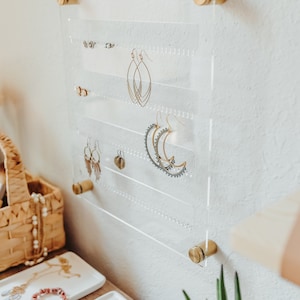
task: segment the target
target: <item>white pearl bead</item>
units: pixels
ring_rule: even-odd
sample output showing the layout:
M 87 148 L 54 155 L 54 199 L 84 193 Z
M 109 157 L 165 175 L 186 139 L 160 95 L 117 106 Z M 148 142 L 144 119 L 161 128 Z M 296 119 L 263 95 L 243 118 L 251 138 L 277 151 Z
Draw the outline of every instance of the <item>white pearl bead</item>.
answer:
M 32 223 L 34 226 L 38 225 L 38 221 L 34 220 L 36 221 L 33 221 Z
M 40 202 L 43 204 L 45 204 L 45 198 L 42 196 L 40 196 Z
M 39 241 L 37 240 L 33 240 L 33 244 L 39 244 Z
M 32 235 L 35 237 L 36 237 L 38 232 L 36 228 L 35 227 L 32 231 Z
M 39 245 L 33 245 L 34 250 L 35 249 L 38 249 L 39 247 Z
M 33 221 L 37 220 L 37 216 L 35 215 L 33 215 L 32 218 Z

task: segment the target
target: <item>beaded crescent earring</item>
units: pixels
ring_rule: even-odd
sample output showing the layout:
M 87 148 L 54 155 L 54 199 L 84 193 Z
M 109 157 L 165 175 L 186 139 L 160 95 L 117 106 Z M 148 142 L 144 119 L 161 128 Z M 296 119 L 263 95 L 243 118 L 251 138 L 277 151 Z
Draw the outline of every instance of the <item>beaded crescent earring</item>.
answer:
M 156 167 L 160 169 L 165 173 L 172 177 L 179 177 L 183 175 L 186 171 L 186 166 L 187 162 L 185 161 L 179 164 L 175 164 L 175 156 L 167 156 L 166 146 L 168 138 L 172 132 L 172 130 L 167 116 L 166 120 L 168 124 L 168 127 L 161 128 L 158 123 L 158 121 L 155 123 L 150 125 L 147 129 L 145 136 L 145 144 L 146 152 L 150 160 Z M 149 136 L 152 131 L 151 144 L 149 141 Z
M 155 167 L 160 168 L 161 168 L 159 164 L 156 160 L 155 156 L 154 147 L 155 136 L 158 130 L 161 128 L 158 122 L 158 113 L 161 116 L 160 112 L 157 112 L 156 119 L 156 123 L 153 123 L 147 128 L 144 139 L 145 149 L 148 157 Z
M 163 164 L 164 168 L 168 169 L 172 167 L 172 163 L 175 163 L 174 158 L 175 157 L 173 157 L 166 159 L 159 157 L 160 161 L 159 163 L 159 161 L 157 157 L 157 153 L 155 151 L 155 144 L 157 137 L 157 133 L 161 131 L 158 130 L 162 128 L 161 127 L 158 123 L 158 116 L 159 112 L 157 112 L 156 121 L 157 122 L 152 124 L 147 128 L 144 141 L 145 143 L 146 152 L 150 160 L 157 168 L 162 169 L 161 163 Z M 151 137 L 150 139 L 150 135 L 151 133 Z
M 155 140 L 154 147 L 154 148 L 156 155 L 157 160 L 162 170 L 167 174 L 172 177 L 179 177 L 183 175 L 186 171 L 186 161 L 183 162 L 179 164 L 176 164 L 175 161 L 174 156 L 173 156 L 169 158 L 166 152 L 166 141 L 169 136 L 172 132 L 170 128 L 163 128 L 157 135 Z M 163 138 L 162 145 L 162 150 L 163 154 L 162 156 L 159 152 L 159 143 L 162 138 Z M 165 166 L 165 162 L 169 162 L 169 164 Z M 161 158 L 164 157 L 163 159 Z

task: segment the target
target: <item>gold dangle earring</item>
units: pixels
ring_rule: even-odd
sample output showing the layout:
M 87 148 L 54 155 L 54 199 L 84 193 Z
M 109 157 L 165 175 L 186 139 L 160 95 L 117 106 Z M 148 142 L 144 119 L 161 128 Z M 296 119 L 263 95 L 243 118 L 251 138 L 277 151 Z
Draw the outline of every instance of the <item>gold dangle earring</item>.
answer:
M 186 171 L 186 166 L 187 162 L 185 161 L 179 164 L 176 164 L 175 161 L 174 156 L 173 156 L 169 158 L 167 154 L 166 147 L 166 143 L 167 139 L 172 132 L 172 130 L 167 116 L 167 118 L 168 128 L 164 128 L 157 134 L 154 145 L 154 150 L 156 154 L 156 158 L 158 163 L 163 171 L 167 174 L 172 177 L 179 177 L 183 175 Z M 162 156 L 160 153 L 159 148 L 159 144 L 161 139 L 163 139 L 162 142 Z M 165 164 L 165 162 L 168 162 L 168 165 Z
M 91 167 L 92 161 L 92 151 L 90 145 L 90 138 L 88 138 L 87 141 L 87 143 L 84 149 L 84 159 L 86 168 L 89 175 L 90 176 L 91 176 L 92 170 L 92 165 Z
M 96 141 L 95 144 L 94 148 L 91 153 L 91 162 L 92 166 L 95 176 L 96 181 L 98 181 L 100 178 L 101 171 L 100 162 L 100 151 L 98 141 Z
M 151 75 L 149 69 L 145 63 L 144 60 L 143 54 L 144 50 L 142 50 L 139 55 L 139 61 L 136 67 L 133 77 L 133 82 L 134 94 L 137 101 L 140 106 L 145 107 L 148 102 L 150 98 L 152 89 L 152 82 Z M 143 95 L 143 89 L 142 82 L 140 81 L 144 81 L 142 77 L 143 73 L 147 78 L 148 83 L 148 87 L 145 93 Z M 139 85 L 136 84 L 136 75 L 138 72 Z M 143 69 L 145 70 L 142 74 L 141 70 Z
M 148 157 L 153 164 L 158 168 L 161 169 L 161 167 L 158 160 L 156 158 L 156 154 L 154 150 L 156 137 L 158 131 L 161 127 L 159 124 L 158 119 L 158 115 L 159 113 L 161 117 L 161 113 L 159 112 L 157 112 L 156 119 L 156 123 L 151 124 L 147 129 L 146 132 L 144 140 L 146 152 Z M 165 166 L 167 169 L 170 165 L 170 162 L 168 160 Z
M 157 112 L 156 119 L 156 123 L 153 123 L 147 128 L 144 139 L 145 149 L 148 157 L 153 164 L 158 168 L 160 168 L 160 166 L 156 161 L 154 157 L 155 157 L 155 154 L 152 150 L 154 146 L 154 138 L 157 131 L 160 127 L 160 126 L 158 123 L 158 113 L 160 112 Z M 152 136 L 151 134 L 152 132 Z
M 125 165 L 124 152 L 120 150 L 117 152 L 117 156 L 114 158 L 114 162 L 117 167 L 121 170 L 121 169 L 125 168 Z
M 139 103 L 138 102 L 137 98 L 136 98 L 134 90 L 136 89 L 141 90 L 142 88 L 142 84 L 141 75 L 137 67 L 138 63 L 137 51 L 134 47 L 131 52 L 131 61 L 128 68 L 127 73 L 127 87 L 128 91 L 131 101 L 135 104 Z M 137 76 L 138 76 L 139 80 L 139 86 L 135 87 L 132 87 L 133 85 L 130 78 L 134 77 Z

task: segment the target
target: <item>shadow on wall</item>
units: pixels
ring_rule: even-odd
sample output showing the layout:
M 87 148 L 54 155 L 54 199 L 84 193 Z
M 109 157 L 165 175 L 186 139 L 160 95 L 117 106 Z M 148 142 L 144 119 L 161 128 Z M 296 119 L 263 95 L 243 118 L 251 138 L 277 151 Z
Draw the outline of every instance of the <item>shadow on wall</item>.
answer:
M 228 13 L 233 15 L 235 16 L 231 19 L 236 21 L 237 17 L 243 23 L 253 26 L 251 25 L 259 23 L 262 17 L 260 14 L 260 10 L 258 9 L 256 4 L 252 6 L 251 7 L 251 2 L 236 0 L 232 0 L 225 3 L 227 4 L 222 6 L 222 9 Z
M 23 100 L 22 95 L 15 88 L 8 86 L 4 85 L 0 87 L 0 131 L 2 131 L 16 142 L 18 147 L 20 142 L 19 135 L 20 124 L 19 123 L 21 111 L 20 110 L 20 104 Z

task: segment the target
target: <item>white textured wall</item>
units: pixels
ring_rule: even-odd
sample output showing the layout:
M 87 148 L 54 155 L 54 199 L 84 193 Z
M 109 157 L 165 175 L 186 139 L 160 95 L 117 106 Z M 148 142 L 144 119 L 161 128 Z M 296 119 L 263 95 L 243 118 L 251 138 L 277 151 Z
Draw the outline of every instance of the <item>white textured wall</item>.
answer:
M 0 0 L 0 127 L 14 137 L 22 152 L 26 166 L 33 172 L 42 175 L 63 188 L 66 199 L 66 223 L 70 241 L 83 257 L 136 299 L 182 299 L 181 288 L 187 289 L 193 299 L 215 299 L 215 279 L 218 274 L 219 263 L 225 263 L 227 285 L 231 288 L 229 292 L 232 299 L 232 279 L 234 269 L 239 271 L 244 299 L 254 300 L 275 299 L 300 299 L 300 290 L 267 270 L 232 252 L 229 246 L 229 229 L 237 222 L 267 204 L 281 198 L 299 188 L 300 179 L 299 162 L 300 106 L 298 98 L 300 94 L 299 76 L 300 30 L 299 1 L 293 0 L 288 2 L 251 0 L 245 1 L 228 0 L 227 4 L 217 8 L 215 89 L 213 106 L 214 126 L 212 168 L 212 232 L 220 247 L 220 253 L 210 260 L 209 268 L 201 269 L 122 225 L 73 196 L 70 192 L 72 169 L 70 161 L 69 126 L 67 121 L 68 113 L 64 80 L 64 69 L 60 28 L 59 8 L 54 0 L 43 1 L 33 0 L 24 1 L 12 0 L 8 1 Z

